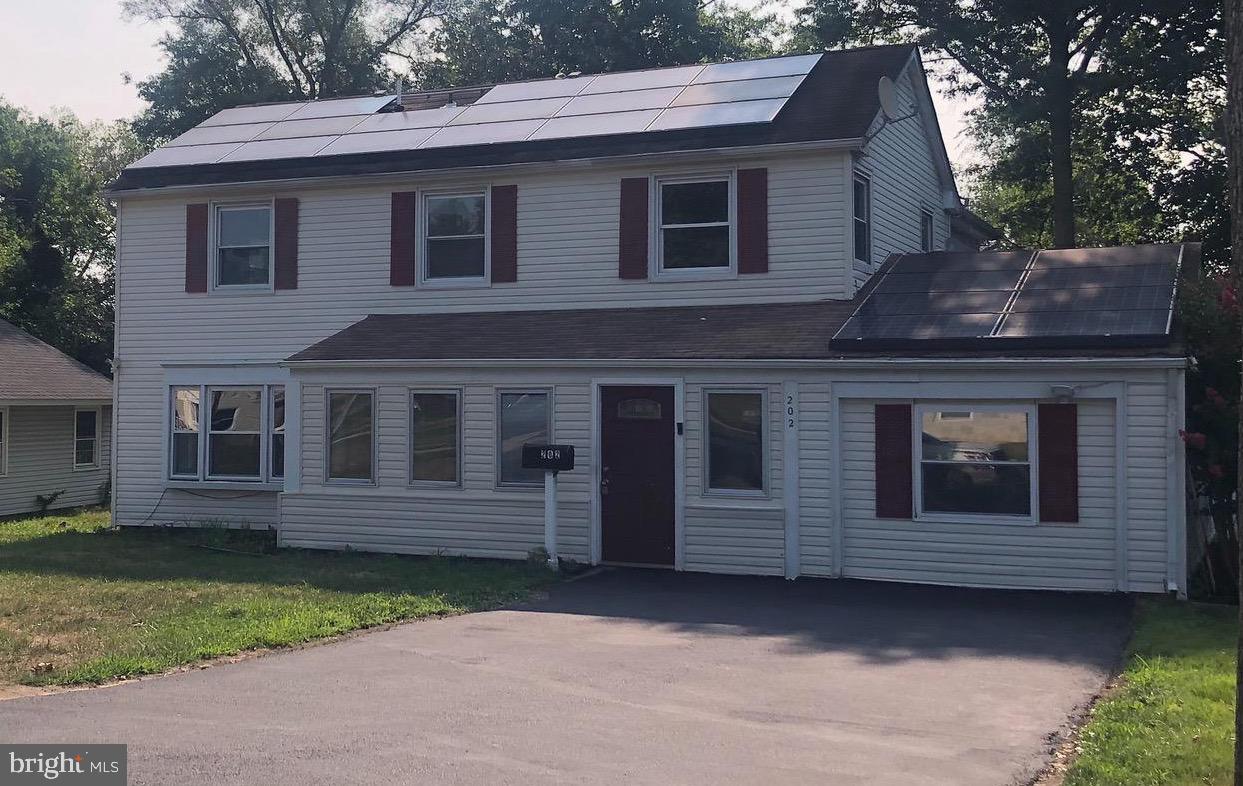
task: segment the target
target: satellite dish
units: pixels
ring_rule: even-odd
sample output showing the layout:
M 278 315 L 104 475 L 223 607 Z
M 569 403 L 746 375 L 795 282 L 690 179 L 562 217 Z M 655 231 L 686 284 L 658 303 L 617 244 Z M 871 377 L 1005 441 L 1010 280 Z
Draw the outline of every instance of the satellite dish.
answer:
M 899 119 L 900 112 L 894 82 L 889 76 L 883 76 L 879 79 L 878 86 L 878 96 L 881 109 L 886 119 L 891 120 Z

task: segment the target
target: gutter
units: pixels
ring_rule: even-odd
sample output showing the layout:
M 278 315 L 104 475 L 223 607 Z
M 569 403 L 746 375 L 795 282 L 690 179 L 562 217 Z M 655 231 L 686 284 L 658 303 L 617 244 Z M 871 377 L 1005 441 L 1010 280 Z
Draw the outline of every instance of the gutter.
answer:
M 243 180 L 206 184 L 194 184 L 128 189 L 107 189 L 102 193 L 106 198 L 117 199 L 126 197 L 243 189 L 269 190 L 273 186 L 300 186 L 377 185 L 408 182 L 412 177 L 442 176 L 469 173 L 511 172 L 532 169 L 545 169 L 550 165 L 581 167 L 622 164 L 632 161 L 667 160 L 763 153 L 862 149 L 864 138 L 845 139 L 735 146 L 677 151 L 670 151 L 511 163 L 474 166 L 459 166 L 436 169 L 419 169 L 365 174 L 293 177 L 264 180 Z
M 1187 358 L 1158 356 L 1129 358 L 963 358 L 781 359 L 517 359 L 510 358 L 380 359 L 281 361 L 276 365 L 294 370 L 377 368 L 383 369 L 462 368 L 482 367 L 535 368 L 559 367 L 578 368 L 682 367 L 695 368 L 767 368 L 861 370 L 885 368 L 938 369 L 1011 369 L 1059 367 L 1065 366 L 1110 369 L 1156 368 L 1186 368 Z

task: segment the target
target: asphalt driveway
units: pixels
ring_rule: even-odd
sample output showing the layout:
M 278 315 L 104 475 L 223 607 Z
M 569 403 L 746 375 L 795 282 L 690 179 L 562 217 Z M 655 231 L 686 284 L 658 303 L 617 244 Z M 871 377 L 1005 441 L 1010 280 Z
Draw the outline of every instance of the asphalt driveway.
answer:
M 0 742 L 123 742 L 129 744 L 130 784 L 361 784 L 404 783 L 903 784 L 1003 785 L 1026 782 L 1049 756 L 1048 736 L 1104 683 L 1128 634 L 1129 602 L 1123 597 L 964 590 L 843 581 L 797 581 L 617 570 L 556 587 L 549 598 L 525 607 L 406 625 L 336 643 L 112 687 L 0 702 Z

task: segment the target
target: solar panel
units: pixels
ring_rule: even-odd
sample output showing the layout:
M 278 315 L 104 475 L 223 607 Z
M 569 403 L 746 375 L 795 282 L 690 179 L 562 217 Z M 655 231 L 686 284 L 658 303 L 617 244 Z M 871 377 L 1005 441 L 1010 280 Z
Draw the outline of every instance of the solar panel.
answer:
M 705 65 L 688 66 L 599 75 L 579 93 L 584 95 L 687 85 L 704 70 Z
M 288 103 L 234 108 L 222 110 L 204 122 L 199 126 L 211 126 L 266 122 L 273 122 L 283 120 L 306 105 L 303 103 Z
M 467 145 L 579 137 L 768 122 L 774 118 L 821 56 L 810 55 L 704 66 L 698 65 L 497 85 L 467 107 L 450 105 L 429 109 L 390 111 L 393 96 L 375 96 L 236 108 L 223 111 L 170 143 L 175 147 L 197 147 L 229 143 L 231 147 L 147 157 L 141 166 L 158 166 L 408 150 Z
M 221 158 L 220 162 L 231 161 L 258 160 L 312 156 L 338 137 L 331 136 L 319 136 L 288 139 L 266 140 L 247 142 L 234 151 Z
M 602 135 L 637 132 L 645 129 L 659 116 L 661 109 L 556 117 L 549 120 L 528 138 L 533 140 L 544 139 Z
M 1167 340 L 1181 247 L 1168 245 L 1121 248 L 1031 252 L 932 253 L 903 256 L 887 267 L 853 315 L 832 339 L 836 346 L 862 348 L 870 344 L 914 348 L 927 341 L 967 342 L 974 346 L 986 346 L 1000 339 L 1022 340 L 1029 345 L 1052 341 L 1088 344 Z
M 240 148 L 242 143 L 227 143 L 223 144 L 194 145 L 158 148 L 131 165 L 129 167 L 140 168 L 189 165 L 215 163 L 227 154 Z
M 575 96 L 596 77 L 590 76 L 562 79 L 551 79 L 498 85 L 490 90 L 475 103 L 477 105 L 501 102 Z
M 692 80 L 694 84 L 713 82 L 808 74 L 820 59 L 820 54 L 805 55 L 709 65 Z
M 284 119 L 308 119 L 362 114 L 367 115 L 374 113 L 393 102 L 395 95 L 370 96 L 340 99 L 320 100 L 304 104 L 293 113 L 289 115 Z
M 691 85 L 682 90 L 671 104 L 675 106 L 702 104 L 725 103 L 774 98 L 785 98 L 792 95 L 804 78 L 800 76 L 745 80 Z
M 665 130 L 682 128 L 766 122 L 771 121 L 785 104 L 785 99 L 766 100 L 678 107 L 672 107 L 663 111 L 659 117 L 651 125 L 648 130 Z
M 167 144 L 172 147 L 191 145 L 214 144 L 232 142 L 245 142 L 267 129 L 272 127 L 273 123 L 250 123 L 246 124 L 214 126 L 198 126 L 187 131 Z

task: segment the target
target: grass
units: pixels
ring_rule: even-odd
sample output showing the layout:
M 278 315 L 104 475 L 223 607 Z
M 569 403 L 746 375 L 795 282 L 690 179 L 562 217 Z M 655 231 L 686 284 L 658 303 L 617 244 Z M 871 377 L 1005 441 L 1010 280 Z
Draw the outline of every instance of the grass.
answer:
M 288 646 L 357 629 L 404 620 L 482 610 L 524 598 L 552 579 L 546 568 L 528 563 L 295 550 L 262 551 L 263 537 L 248 533 L 108 529 L 107 513 L 90 511 L 73 515 L 0 522 L 0 682 L 40 685 L 90 683 L 164 671 L 180 665 L 257 648 Z M 219 546 L 256 552 L 222 551 Z
M 1065 781 L 1066 786 L 1173 786 L 1232 783 L 1235 672 L 1238 623 L 1236 608 L 1182 603 L 1155 598 L 1139 603 L 1136 628 L 1119 688 L 1097 704 L 1080 736 L 1081 753 L 1072 765 Z

